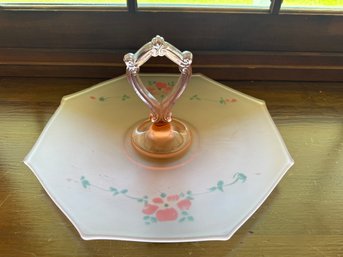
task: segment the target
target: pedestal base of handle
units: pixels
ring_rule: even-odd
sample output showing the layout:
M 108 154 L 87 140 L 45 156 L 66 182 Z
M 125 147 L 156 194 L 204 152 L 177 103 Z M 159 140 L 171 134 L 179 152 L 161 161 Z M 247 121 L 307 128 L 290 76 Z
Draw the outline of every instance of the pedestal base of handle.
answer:
M 190 130 L 187 127 L 183 122 L 177 119 L 173 119 L 171 122 L 158 124 L 152 123 L 149 119 L 139 124 L 133 131 L 131 139 L 133 147 L 141 154 L 146 157 L 164 159 L 170 158 L 174 158 L 182 155 L 188 150 L 191 144 L 192 139 Z

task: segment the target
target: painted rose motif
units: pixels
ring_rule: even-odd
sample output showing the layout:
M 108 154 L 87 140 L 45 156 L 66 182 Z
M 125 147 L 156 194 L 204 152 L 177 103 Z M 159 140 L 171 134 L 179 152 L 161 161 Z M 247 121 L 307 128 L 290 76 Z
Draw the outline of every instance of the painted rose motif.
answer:
M 162 82 L 156 82 L 155 84 L 158 89 L 165 93 L 167 93 L 171 91 L 171 87 L 166 83 Z
M 126 94 L 122 94 L 124 95 L 112 96 L 102 96 L 98 97 L 93 95 L 89 96 L 89 99 L 101 102 L 105 102 L 111 99 L 121 99 L 122 101 L 126 101 L 131 98 L 130 97 L 130 96 Z
M 186 192 L 181 192 L 177 194 L 168 194 L 163 193 L 158 197 L 151 198 L 147 195 L 140 197 L 130 194 L 129 190 L 125 188 L 119 188 L 111 186 L 108 188 L 104 188 L 100 186 L 92 184 L 85 176 L 81 176 L 80 181 L 83 188 L 88 189 L 93 187 L 96 189 L 111 193 L 115 197 L 125 197 L 130 200 L 133 200 L 143 205 L 142 213 L 144 213 L 143 220 L 147 225 L 160 222 L 176 221 L 181 223 L 186 222 L 191 222 L 195 219 L 190 215 L 189 211 L 192 205 L 192 201 L 199 197 L 199 196 L 211 193 L 218 192 L 224 193 L 226 188 L 234 185 L 239 182 L 243 183 L 247 180 L 247 176 L 244 173 L 238 172 L 232 176 L 232 181 L 227 183 L 222 180 L 217 181 L 217 183 L 203 191 L 193 193 L 190 189 Z M 73 179 L 68 179 L 69 182 L 74 181 Z
M 198 95 L 199 94 L 193 94 L 189 99 L 189 100 L 194 101 L 205 101 L 209 102 L 218 103 L 222 105 L 230 104 L 238 102 L 239 101 L 235 98 L 233 98 L 227 97 L 229 98 L 220 97 L 220 98 L 216 100 L 214 99 L 204 98 Z
M 153 81 L 149 81 L 148 84 L 147 88 L 149 92 L 158 98 L 164 98 L 172 89 L 174 85 L 174 82 L 169 82 Z
M 181 216 L 189 216 L 187 210 L 189 210 L 191 206 L 191 199 L 189 196 L 185 198 L 181 197 L 181 196 L 176 194 L 170 195 L 161 194 L 161 197 L 157 197 L 153 198 L 150 202 L 145 205 L 142 211 L 145 214 L 149 217 L 150 221 L 154 222 L 155 221 L 162 221 L 160 222 L 169 221 L 173 221 L 177 220 Z

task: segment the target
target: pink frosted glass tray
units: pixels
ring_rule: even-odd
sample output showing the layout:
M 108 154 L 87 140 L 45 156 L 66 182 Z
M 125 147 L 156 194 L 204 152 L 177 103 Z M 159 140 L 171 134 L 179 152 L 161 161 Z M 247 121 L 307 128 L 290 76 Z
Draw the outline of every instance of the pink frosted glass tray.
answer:
M 147 117 L 148 110 L 136 95 L 124 76 L 104 82 L 83 91 L 64 97 L 60 106 L 48 123 L 32 150 L 25 158 L 25 162 L 35 174 L 50 197 L 75 226 L 83 239 L 112 239 L 151 242 L 180 242 L 214 240 L 227 240 L 252 215 L 268 196 L 289 168 L 293 165 L 293 161 L 263 101 L 246 95 L 222 85 L 201 75 L 193 75 L 190 84 L 173 109 L 174 116 L 190 124 L 193 135 L 193 143 L 189 151 L 181 158 L 171 161 L 155 161 L 141 157 L 132 148 L 127 136 L 137 122 Z M 150 90 L 161 97 L 168 93 L 175 84 L 178 75 L 144 74 L 140 77 Z

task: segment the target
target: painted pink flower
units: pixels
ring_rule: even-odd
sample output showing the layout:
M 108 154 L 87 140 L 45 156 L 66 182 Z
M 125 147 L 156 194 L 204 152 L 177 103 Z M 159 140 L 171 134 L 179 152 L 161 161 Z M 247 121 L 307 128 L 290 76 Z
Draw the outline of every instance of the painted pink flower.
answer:
M 179 196 L 176 194 L 172 195 L 167 196 L 167 201 L 172 202 L 178 201 L 179 200 Z
M 154 87 L 150 86 L 148 86 L 147 89 L 151 94 L 153 94 L 157 91 L 156 90 Z
M 150 204 L 149 204 L 145 205 L 145 206 L 143 210 L 143 213 L 149 215 L 151 215 L 155 213 L 158 208 L 158 206 Z
M 163 204 L 163 202 L 164 202 L 162 198 L 158 197 L 157 197 L 152 200 L 152 201 L 157 204 Z
M 176 194 L 172 194 L 162 198 L 163 197 L 157 197 L 152 199 L 150 203 L 146 204 L 143 209 L 143 213 L 147 215 L 154 215 L 158 221 L 172 221 L 176 220 L 179 216 L 179 212 L 182 211 L 189 210 L 191 206 L 191 202 L 189 199 L 185 198 L 180 199 L 180 196 Z
M 156 84 L 155 84 L 157 88 L 161 89 L 168 88 L 168 85 L 166 83 L 162 82 L 156 82 Z
M 170 87 L 167 87 L 162 89 L 164 93 L 168 93 L 172 90 L 171 89 Z
M 191 201 L 188 199 L 184 199 L 180 201 L 177 203 L 178 208 L 181 210 L 189 210 L 189 209 L 191 206 Z
M 227 103 L 231 102 L 232 103 L 237 102 L 237 99 L 233 98 L 227 98 L 226 97 L 225 102 L 229 102 Z
M 165 208 L 167 209 L 159 210 L 156 212 L 156 216 L 157 220 L 162 221 L 172 221 L 177 219 L 178 215 L 178 213 L 176 209 L 174 208 Z

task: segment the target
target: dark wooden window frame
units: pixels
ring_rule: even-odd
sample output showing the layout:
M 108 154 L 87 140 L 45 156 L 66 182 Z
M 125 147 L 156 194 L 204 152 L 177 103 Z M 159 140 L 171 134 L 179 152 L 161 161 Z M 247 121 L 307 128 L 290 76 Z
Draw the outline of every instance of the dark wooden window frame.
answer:
M 194 54 L 194 72 L 199 72 L 219 80 L 295 80 L 318 81 L 343 81 L 343 15 L 338 12 L 317 13 L 291 12 L 279 12 L 281 3 L 277 1 L 272 2 L 270 11 L 236 10 L 228 13 L 221 10 L 203 11 L 195 10 L 179 12 L 175 10 L 155 11 L 146 9 L 138 11 L 134 1 L 129 0 L 129 9 L 112 9 L 107 7 L 81 8 L 18 8 L 4 5 L 0 11 L 0 76 L 61 77 L 86 77 L 109 78 L 125 73 L 122 57 L 127 52 L 134 51 L 157 34 L 164 36 L 167 40 L 181 49 L 191 50 Z M 163 59 L 155 58 L 143 67 L 145 72 L 178 72 L 174 65 Z

